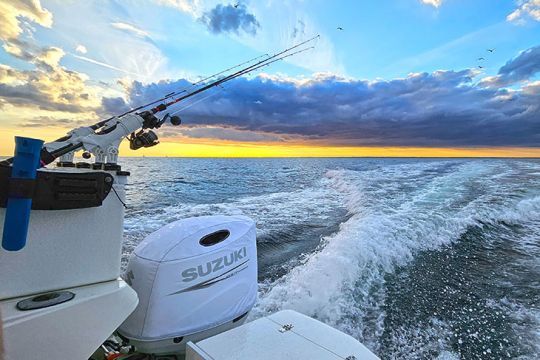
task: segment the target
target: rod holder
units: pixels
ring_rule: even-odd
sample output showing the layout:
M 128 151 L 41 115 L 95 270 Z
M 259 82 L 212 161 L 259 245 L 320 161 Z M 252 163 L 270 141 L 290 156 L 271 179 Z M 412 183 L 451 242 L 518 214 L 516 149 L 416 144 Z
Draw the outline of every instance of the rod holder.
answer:
M 15 137 L 15 154 L 13 160 L 12 168 L 9 187 L 9 191 L 4 222 L 2 242 L 2 248 L 8 251 L 18 251 L 25 247 L 28 231 L 30 214 L 32 203 L 32 194 L 38 167 L 40 167 L 40 155 L 43 144 L 43 140 L 23 137 Z

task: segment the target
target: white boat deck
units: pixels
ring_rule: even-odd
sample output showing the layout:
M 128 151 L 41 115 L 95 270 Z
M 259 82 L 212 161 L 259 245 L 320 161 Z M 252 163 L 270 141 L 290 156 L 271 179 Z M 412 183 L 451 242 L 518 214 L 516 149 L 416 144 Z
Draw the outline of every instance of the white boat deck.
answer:
M 379 359 L 362 344 L 352 337 L 314 319 L 290 310 L 285 310 L 264 318 L 259 319 L 215 336 L 196 343 L 188 343 L 186 355 L 186 360 L 244 360 L 248 359 L 269 360 L 281 359 L 304 360 L 372 360 Z

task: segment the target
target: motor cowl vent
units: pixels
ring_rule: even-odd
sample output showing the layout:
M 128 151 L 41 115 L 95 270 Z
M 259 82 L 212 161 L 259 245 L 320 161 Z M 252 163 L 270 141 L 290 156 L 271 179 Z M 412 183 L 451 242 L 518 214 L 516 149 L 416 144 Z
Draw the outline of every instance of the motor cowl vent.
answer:
M 139 351 L 157 353 L 162 352 L 155 348 L 169 338 L 172 345 L 174 338 L 184 337 L 187 341 L 182 341 L 179 345 L 184 346 L 193 334 L 203 334 L 230 322 L 231 326 L 238 326 L 233 320 L 249 312 L 255 303 L 257 295 L 257 271 L 256 230 L 254 221 L 244 216 L 203 216 L 173 222 L 146 237 L 136 248 L 130 258 L 124 278 L 139 295 L 139 306 L 119 328 L 119 332 L 137 346 Z

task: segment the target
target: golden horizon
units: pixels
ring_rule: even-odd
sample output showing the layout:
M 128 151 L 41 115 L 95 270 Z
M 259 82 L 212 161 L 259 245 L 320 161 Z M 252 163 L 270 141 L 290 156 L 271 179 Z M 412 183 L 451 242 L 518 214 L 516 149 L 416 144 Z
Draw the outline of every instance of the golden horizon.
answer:
M 127 142 L 121 143 L 120 152 L 120 157 L 175 157 L 198 158 L 314 158 L 357 157 L 379 157 L 400 158 L 409 157 L 434 158 L 540 158 L 540 148 L 526 147 L 443 147 L 399 146 L 340 146 L 336 145 L 305 142 L 301 143 L 251 142 L 238 142 L 208 139 L 194 139 L 185 138 L 174 141 L 168 139 L 162 140 L 158 146 L 131 151 Z M 0 156 L 12 156 L 14 148 L 14 135 L 21 135 L 43 139 L 47 141 L 53 141 L 60 134 L 65 133 L 65 129 L 57 128 L 25 129 L 20 134 L 20 129 L 11 128 L 4 131 L 0 136 Z
M 135 151 L 130 150 L 127 143 L 122 144 L 120 150 L 120 157 L 198 158 L 367 158 L 371 157 L 402 158 L 532 158 L 540 158 L 540 148 L 520 147 L 414 147 L 392 146 L 346 146 L 302 144 L 281 144 L 233 142 L 193 143 L 180 143 L 163 141 L 158 145 L 151 148 L 146 148 Z M 13 144 L 7 144 L 4 140 L 0 145 L 0 156 L 11 156 L 13 152 Z

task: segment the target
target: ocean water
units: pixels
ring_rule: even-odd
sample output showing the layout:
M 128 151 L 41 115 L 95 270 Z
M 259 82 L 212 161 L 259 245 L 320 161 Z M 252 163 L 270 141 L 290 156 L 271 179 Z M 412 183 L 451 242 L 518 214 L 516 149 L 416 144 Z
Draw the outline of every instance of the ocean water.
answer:
M 461 159 L 166 159 L 123 159 L 124 168 L 132 172 L 127 190 L 128 204 L 125 226 L 124 266 L 131 251 L 145 236 L 171 221 L 192 216 L 215 214 L 243 214 L 257 220 L 260 275 L 259 301 L 250 317 L 255 318 L 283 309 L 294 309 L 336 327 L 360 340 L 383 359 L 508 359 L 540 359 L 540 160 L 498 159 L 467 160 Z

